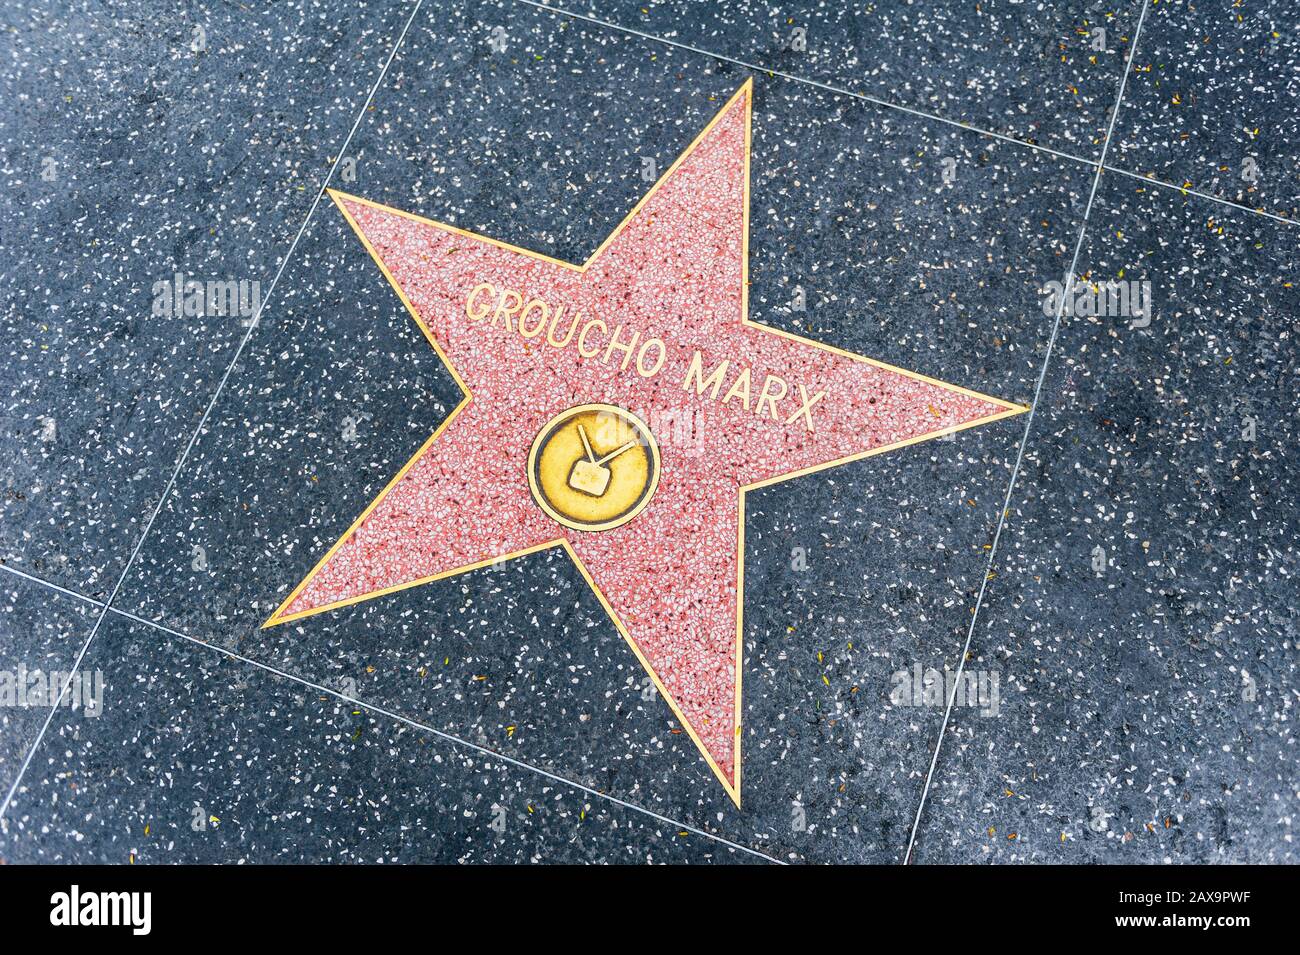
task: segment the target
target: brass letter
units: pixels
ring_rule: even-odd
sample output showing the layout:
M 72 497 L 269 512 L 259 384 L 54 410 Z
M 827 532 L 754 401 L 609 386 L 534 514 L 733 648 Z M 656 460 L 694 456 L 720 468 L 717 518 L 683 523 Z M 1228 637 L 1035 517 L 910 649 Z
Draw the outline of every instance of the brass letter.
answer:
M 523 337 L 531 339 L 541 334 L 547 323 L 549 309 L 547 305 L 539 299 L 532 299 L 525 306 L 518 319 L 519 332 Z M 540 309 L 541 317 L 536 326 L 530 331 L 525 328 L 525 323 L 528 316 L 534 308 Z
M 696 393 L 702 395 L 707 387 L 712 387 L 711 396 L 715 401 L 730 362 L 724 359 L 705 379 L 703 372 L 701 354 L 697 348 L 693 356 L 683 384 L 683 390 L 688 390 L 694 378 Z
M 649 378 L 657 374 L 663 365 L 666 357 L 666 348 L 661 339 L 653 338 L 643 343 L 637 355 L 636 363 L 638 372 L 642 377 Z M 658 356 L 653 366 L 647 370 L 644 363 L 646 352 L 652 345 L 658 349 Z
M 498 318 L 502 318 L 504 327 L 508 331 L 513 331 L 514 329 L 511 323 L 511 316 L 518 311 L 522 304 L 522 295 L 510 289 L 501 289 L 496 308 L 490 323 L 495 325 Z M 507 308 L 505 303 L 507 296 L 513 296 L 514 304 Z
M 745 368 L 740 374 L 731 388 L 723 399 L 724 404 L 729 403 L 733 398 L 740 397 L 745 410 L 750 410 L 750 369 Z
M 591 358 L 599 354 L 599 346 L 588 352 L 584 346 L 587 333 L 593 326 L 600 326 L 602 331 L 609 331 L 603 320 L 593 319 L 584 324 L 579 334 L 577 344 L 579 353 L 584 357 Z
M 603 363 L 608 364 L 612 352 L 616 349 L 625 353 L 620 367 L 625 370 L 632 356 L 632 351 L 635 347 L 639 339 L 640 331 L 634 332 L 630 342 L 626 344 L 619 342 L 619 334 L 623 327 L 620 323 L 615 329 L 602 359 Z
M 765 403 L 769 404 L 771 416 L 776 422 L 781 420 L 776 409 L 776 403 L 788 393 L 788 385 L 782 378 L 768 374 L 765 379 L 756 408 L 756 413 L 762 416 Z M 774 383 L 780 386 L 779 393 L 769 394 L 769 387 Z
M 467 299 L 465 308 L 467 317 L 472 321 L 482 321 L 491 311 L 492 305 L 485 303 L 480 312 L 476 313 L 474 309 L 474 299 L 481 292 L 486 292 L 495 296 L 495 287 L 489 282 L 485 282 L 476 286 L 470 293 Z
M 786 424 L 792 423 L 802 415 L 806 420 L 806 426 L 809 433 L 814 430 L 810 411 L 813 406 L 826 395 L 825 391 L 817 392 L 810 400 L 803 384 L 799 382 L 798 386 L 804 406 L 797 410 L 786 420 Z

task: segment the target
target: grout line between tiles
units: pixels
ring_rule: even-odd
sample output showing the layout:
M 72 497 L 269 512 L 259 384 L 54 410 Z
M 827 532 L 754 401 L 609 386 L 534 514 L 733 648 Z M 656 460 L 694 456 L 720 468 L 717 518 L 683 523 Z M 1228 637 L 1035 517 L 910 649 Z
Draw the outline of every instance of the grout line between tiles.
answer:
M 1263 216 L 1291 226 L 1300 225 L 1300 220 L 1255 208 L 1209 193 L 1115 166 L 1104 165 L 1110 135 L 1104 145 L 1101 160 L 1093 160 L 904 105 L 867 94 L 855 92 L 832 84 L 785 72 L 646 32 L 534 0 L 516 0 L 521 4 L 682 50 L 733 64 L 752 71 L 778 77 L 838 95 L 870 103 L 886 109 L 899 111 L 932 122 L 936 122 L 1085 165 L 1096 169 L 1100 168 L 1165 189 L 1188 194 L 1241 211 Z M 1130 57 L 1121 80 L 1121 88 L 1125 85 L 1132 63 Z
M 483 756 L 541 776 L 552 781 L 649 817 L 660 822 L 703 837 L 772 863 L 782 865 L 789 864 L 762 852 L 610 794 L 601 792 L 581 783 L 437 729 L 429 725 L 378 705 L 369 703 L 233 651 L 188 635 L 182 632 L 115 607 L 109 607 L 112 613 L 269 673 L 379 715 L 402 723 L 447 742 L 473 751 Z
M 855 92 L 820 81 L 803 77 L 652 34 L 533 0 L 516 0 L 520 3 L 552 13 L 557 14 L 696 54 L 727 62 L 758 73 L 767 74 L 814 87 L 833 94 L 871 103 L 875 105 L 999 140 L 1093 167 L 1098 166 L 1095 161 L 962 122 L 875 97 L 864 93 Z
M 187 445 L 177 462 L 166 485 L 146 523 L 139 539 L 91 630 L 55 700 L 0 806 L 0 820 L 4 817 L 36 752 L 40 745 L 106 615 L 144 544 L 158 515 L 166 504 L 180 472 L 201 434 L 247 344 L 258 327 L 261 317 L 325 193 L 370 105 L 422 5 L 423 0 L 415 0 L 414 6 L 346 137 L 339 148 L 335 159 L 298 231 L 281 262 L 264 296 Z
M 1114 166 L 1103 166 L 1104 171 L 1111 172 L 1149 184 L 1195 196 L 1241 211 L 1268 218 L 1287 225 L 1296 226 L 1300 221 L 1260 209 L 1253 208 L 1240 203 L 1194 189 L 1160 180 L 1152 176 L 1135 172 Z
M 961 685 L 965 665 L 996 557 L 1000 540 L 1011 504 L 1062 320 L 1066 295 L 1061 295 L 1040 370 L 1031 405 L 996 527 L 964 645 L 957 662 L 957 668 L 911 830 L 903 864 L 911 863 L 918 831 L 958 689 Z M 1084 212 L 1070 266 L 1065 277 L 1064 287 L 1067 291 L 1072 287 L 1080 255 L 1086 238 L 1088 221 L 1105 165 L 1105 158 L 1122 105 L 1127 80 L 1138 46 L 1149 0 L 1144 0 L 1103 145 L 1102 156 L 1097 168 Z
M 101 608 L 105 606 L 104 602 L 64 587 L 44 579 L 0 563 L 0 571 L 4 571 L 29 582 L 48 588 L 60 593 Z

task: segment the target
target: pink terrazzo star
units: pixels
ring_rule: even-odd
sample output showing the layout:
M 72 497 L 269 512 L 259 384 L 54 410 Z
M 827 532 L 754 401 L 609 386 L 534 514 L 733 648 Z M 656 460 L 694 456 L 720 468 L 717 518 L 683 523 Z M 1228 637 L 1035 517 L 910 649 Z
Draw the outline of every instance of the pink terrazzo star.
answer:
M 744 491 L 751 488 L 1022 412 L 1023 408 L 748 322 L 746 290 L 751 82 L 747 82 L 595 254 L 579 267 L 340 193 L 331 195 L 464 389 L 467 397 L 265 624 L 279 624 L 551 545 L 569 551 L 732 799 L 740 803 L 741 637 Z M 544 424 L 567 409 L 592 402 L 630 408 L 656 432 L 661 454 L 660 483 L 645 509 L 623 526 L 598 532 L 576 531 L 551 519 L 532 498 L 527 473 L 528 450 Z M 707 380 L 726 361 L 716 387 Z

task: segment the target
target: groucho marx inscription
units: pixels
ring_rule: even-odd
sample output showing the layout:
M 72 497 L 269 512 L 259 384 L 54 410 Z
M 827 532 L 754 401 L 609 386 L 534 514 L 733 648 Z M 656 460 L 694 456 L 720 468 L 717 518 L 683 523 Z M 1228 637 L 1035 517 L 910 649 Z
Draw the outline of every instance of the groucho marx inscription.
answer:
M 669 348 L 661 338 L 645 336 L 629 324 L 612 324 L 562 303 L 550 303 L 507 287 L 498 288 L 491 282 L 481 282 L 471 289 L 465 301 L 465 314 L 471 322 L 536 340 L 556 349 L 574 348 L 579 356 L 624 371 L 631 370 L 646 379 L 664 372 Z M 811 393 L 801 381 L 792 385 L 778 373 L 756 373 L 735 359 L 725 358 L 709 366 L 702 350 L 695 348 L 685 368 L 670 368 L 668 374 L 678 380 L 682 389 L 727 405 L 734 402 L 737 407 L 785 424 L 800 422 L 810 431 L 814 430 L 812 408 L 827 395 L 824 390 Z

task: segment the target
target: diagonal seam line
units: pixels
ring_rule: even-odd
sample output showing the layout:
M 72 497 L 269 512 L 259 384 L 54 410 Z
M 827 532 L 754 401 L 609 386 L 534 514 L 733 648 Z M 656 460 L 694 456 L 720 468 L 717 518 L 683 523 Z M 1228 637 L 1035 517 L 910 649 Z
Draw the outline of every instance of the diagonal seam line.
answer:
M 910 864 L 923 813 L 965 665 L 996 556 L 999 542 L 1010 506 L 1063 316 L 1065 295 L 1061 295 L 1023 433 L 990 549 L 988 558 L 963 648 L 958 660 L 955 678 L 935 745 L 902 864 Z M 1144 0 L 1126 63 L 1102 151 L 1084 212 L 1065 285 L 1067 290 L 1073 286 L 1075 272 L 1086 236 L 1088 221 L 1103 172 L 1105 157 L 1121 107 L 1128 76 L 1137 50 L 1149 0 Z
M 934 122 L 942 123 L 965 131 L 983 135 L 1023 147 L 1040 151 L 1085 165 L 1096 167 L 1099 162 L 966 123 L 886 100 L 865 93 L 855 92 L 820 81 L 792 74 L 625 26 L 533 0 L 517 0 L 517 2 L 545 11 L 561 15 L 700 55 L 727 62 L 758 73 L 763 73 L 824 90 L 831 93 L 864 101 L 885 108 L 899 111 Z
M 368 703 L 224 648 L 188 635 L 158 622 L 152 621 L 114 606 L 111 611 L 119 616 L 190 642 L 304 686 L 308 687 L 436 736 L 455 745 L 463 746 L 485 756 L 538 774 L 562 784 L 673 826 L 691 832 L 778 865 L 788 865 L 784 861 L 712 833 L 667 817 L 641 806 L 589 787 L 517 759 L 470 742 L 374 704 Z M 6 571 L 35 584 L 46 587 L 96 606 L 106 607 L 102 602 L 6 565 L 0 564 L 0 571 Z
M 180 472 L 203 431 L 207 422 L 247 344 L 258 326 L 261 317 L 326 191 L 370 105 L 424 1 L 415 0 L 415 4 L 361 108 L 296 235 L 280 264 L 261 302 L 186 447 L 178 460 L 158 502 L 145 525 L 140 537 L 79 653 L 39 732 L 28 751 L 0 807 L 0 821 L 4 818 L 21 781 L 42 741 L 106 615 L 145 542 L 159 513 L 166 504 Z
M 1300 220 L 1280 215 L 1149 175 L 1114 166 L 1105 166 L 1104 159 L 1109 142 L 1109 134 L 1100 160 L 1091 159 L 931 113 L 868 94 L 856 92 L 824 82 L 778 70 L 639 30 L 533 0 L 517 0 L 522 4 L 658 43 L 813 87 L 838 95 L 871 103 L 880 107 L 897 111 L 1052 155 L 1095 168 L 1101 168 L 1163 188 L 1188 194 L 1239 210 L 1259 215 L 1293 226 L 1300 225 Z M 1126 82 L 1131 60 L 1126 66 L 1122 84 Z
M 1238 202 L 1192 188 L 1161 180 L 1151 175 L 1140 173 L 1114 166 L 1104 166 L 1105 170 L 1150 184 L 1192 195 L 1242 211 L 1265 217 L 1294 227 L 1300 225 L 1300 221 L 1265 210 L 1251 207 Z
M 0 571 L 4 571 L 30 582 L 39 585 L 98 607 L 105 607 L 105 602 L 62 586 L 53 582 L 36 576 L 4 564 L 0 564 Z
M 466 748 L 488 758 L 537 774 L 554 782 L 647 816 L 660 822 L 703 837 L 778 865 L 789 864 L 762 852 L 610 794 L 601 792 L 577 781 L 461 738 L 376 704 L 366 702 L 339 691 L 217 645 L 186 634 L 156 621 L 152 621 L 113 606 L 111 612 L 129 620 L 152 628 L 298 684 L 304 686 L 437 737 L 454 745 Z

